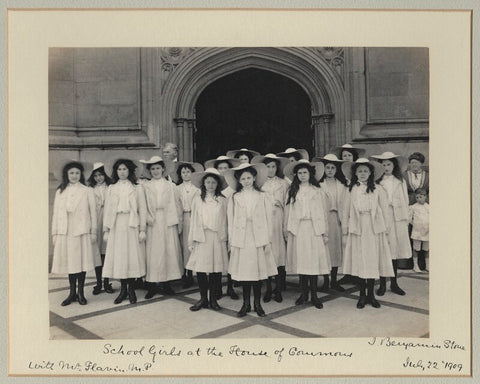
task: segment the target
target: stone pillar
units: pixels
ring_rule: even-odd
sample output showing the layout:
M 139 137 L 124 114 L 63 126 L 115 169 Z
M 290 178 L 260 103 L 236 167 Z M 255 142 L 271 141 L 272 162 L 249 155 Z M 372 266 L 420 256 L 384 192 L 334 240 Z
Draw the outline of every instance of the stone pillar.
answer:
M 184 161 L 182 160 L 186 160 L 185 158 L 184 137 L 184 132 L 186 124 L 187 126 L 186 119 L 182 118 L 177 118 L 175 119 L 174 120 L 176 125 L 176 129 L 174 132 L 174 141 L 178 146 L 179 149 L 178 154 L 178 159 Z
M 187 120 L 187 127 L 185 128 L 184 143 L 185 156 L 185 160 L 189 161 L 193 161 L 194 159 L 194 135 L 196 128 L 196 122 L 194 119 L 191 119 Z
M 179 148 L 178 158 L 183 161 L 193 161 L 193 132 L 195 128 L 195 119 L 176 118 L 174 120 L 176 125 L 176 129 L 174 133 L 174 139 L 177 144 Z
M 323 115 L 312 116 L 312 123 L 314 132 L 315 148 L 315 156 L 323 156 L 328 153 L 332 145 L 332 141 L 330 135 L 330 120 L 334 115 L 331 113 L 321 114 Z

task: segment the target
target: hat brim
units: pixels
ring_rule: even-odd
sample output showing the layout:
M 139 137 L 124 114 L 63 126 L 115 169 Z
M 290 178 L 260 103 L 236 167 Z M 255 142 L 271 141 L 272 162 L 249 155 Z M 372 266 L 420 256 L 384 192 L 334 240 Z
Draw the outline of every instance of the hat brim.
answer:
M 369 157 L 371 158 L 370 159 L 374 161 L 379 162 L 383 160 L 390 160 L 394 158 L 397 159 L 397 160 L 401 173 L 403 173 L 407 170 L 408 166 L 408 160 L 407 158 L 403 156 L 397 155 L 390 157 L 385 157 L 373 155 Z
M 324 174 L 324 164 L 321 162 L 308 162 L 294 161 L 296 162 L 291 162 L 285 167 L 284 172 L 285 176 L 290 180 L 293 181 L 294 177 L 294 170 L 297 165 L 302 165 L 300 164 L 312 166 L 315 168 L 315 176 L 314 174 L 315 179 L 319 181 L 323 176 Z
M 60 166 L 53 170 L 53 175 L 55 179 L 56 180 L 62 182 L 63 180 L 63 168 L 69 163 L 75 162 L 80 164 L 82 165 L 84 169 L 83 174 L 86 181 L 91 174 L 93 168 L 93 164 L 85 161 L 76 160 L 72 159 L 66 159 L 62 161 Z
M 309 156 L 308 152 L 304 149 L 297 149 L 297 150 L 290 152 L 281 152 L 276 154 L 277 156 L 287 158 L 287 159 L 297 152 L 301 156 L 303 160 L 304 159 L 308 161 L 309 160 Z
M 225 179 L 229 187 L 236 191 L 239 183 L 238 182 L 234 175 L 236 171 L 241 170 L 247 170 L 250 168 L 254 168 L 257 172 L 255 179 L 255 185 L 259 188 L 261 188 L 268 178 L 267 173 L 267 168 L 265 164 L 261 163 L 255 164 L 249 164 L 248 167 L 241 168 L 235 167 L 237 168 L 232 168 L 226 171 L 224 175 L 225 175 Z
M 328 163 L 332 163 L 336 164 L 340 166 L 344 163 L 345 163 L 345 160 L 331 160 L 325 159 L 321 157 L 314 157 L 312 160 L 312 162 L 322 162 L 324 165 Z
M 206 171 L 200 171 L 192 174 L 191 179 L 191 183 L 195 186 L 200 189 L 202 185 L 202 180 L 204 176 L 209 175 L 214 175 L 219 177 L 221 181 L 221 190 L 223 190 L 227 187 L 227 183 L 224 176 L 215 174 L 215 173 L 210 172 Z
M 231 163 L 233 169 L 234 168 L 241 164 L 239 159 L 231 158 L 227 158 L 229 159 L 214 159 L 208 160 L 204 163 L 204 167 L 205 169 L 212 168 L 216 168 L 215 165 L 218 162 L 227 162 Z
M 227 158 L 228 157 L 235 158 L 235 155 L 240 152 L 249 152 L 252 156 L 252 158 L 256 156 L 260 155 L 260 153 L 256 151 L 247 149 L 248 150 L 244 150 L 241 149 L 237 150 L 231 150 L 226 153 Z
M 192 162 L 181 161 L 177 162 L 174 162 L 171 167 L 173 167 L 172 168 L 168 174 L 172 180 L 176 183 L 180 180 L 179 179 L 177 172 L 179 167 L 183 165 L 191 165 L 194 169 L 194 173 L 197 172 L 201 172 L 205 169 L 204 168 L 200 163 Z M 166 166 L 170 167 L 170 164 Z
M 282 178 L 285 176 L 284 173 L 284 169 L 290 162 L 287 158 L 281 157 L 274 158 L 261 155 L 254 157 L 251 162 L 253 164 L 261 163 L 265 164 L 265 160 L 274 161 L 280 162 L 279 166 L 278 177 Z
M 333 151 L 336 156 L 341 160 L 342 158 L 342 151 L 345 150 L 349 151 L 352 150 L 356 151 L 358 158 L 364 157 L 366 150 L 363 148 L 355 147 L 347 148 L 340 146 L 341 147 L 336 147 L 334 151 Z
M 345 177 L 350 181 L 352 180 L 352 169 L 355 164 L 363 165 L 366 164 L 371 164 L 374 168 L 374 179 L 375 181 L 379 179 L 384 173 L 385 171 L 384 166 L 376 161 L 370 159 L 368 163 L 366 163 L 346 162 L 342 164 L 342 171 Z

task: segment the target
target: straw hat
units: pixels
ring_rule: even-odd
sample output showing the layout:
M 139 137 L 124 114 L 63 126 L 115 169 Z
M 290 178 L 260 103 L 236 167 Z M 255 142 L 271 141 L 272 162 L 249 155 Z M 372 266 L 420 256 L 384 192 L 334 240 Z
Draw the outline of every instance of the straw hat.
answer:
M 55 179 L 61 182 L 63 181 L 62 178 L 63 168 L 68 164 L 73 162 L 78 163 L 83 166 L 84 169 L 83 174 L 85 178 L 86 181 L 87 179 L 87 174 L 91 174 L 92 164 L 88 162 L 70 159 L 65 159 L 61 164 L 61 165 L 54 170 L 53 173 Z
M 265 165 L 265 160 L 271 159 L 275 160 L 280 163 L 279 164 L 279 177 L 283 178 L 284 176 L 283 169 L 284 171 L 285 166 L 289 164 L 289 160 L 288 159 L 284 157 L 280 157 L 272 153 L 267 153 L 269 154 L 256 156 L 252 159 L 251 164 L 264 163 Z
M 367 158 L 360 158 L 355 162 L 346 162 L 342 164 L 342 171 L 345 176 L 348 180 L 352 180 L 352 169 L 355 164 L 371 164 L 374 168 L 374 180 L 378 180 L 384 173 L 385 171 L 384 166 L 376 161 L 365 159 Z
M 267 176 L 267 168 L 265 164 L 261 163 L 254 164 L 242 163 L 238 167 L 229 169 L 225 173 L 225 179 L 229 187 L 236 191 L 237 190 L 238 182 L 234 175 L 235 171 L 243 170 L 251 168 L 256 169 L 257 173 L 255 180 L 257 187 L 261 188 L 263 184 L 267 181 L 268 177 Z
M 321 162 L 309 162 L 308 160 L 302 159 L 301 160 L 289 163 L 284 169 L 284 173 L 286 177 L 293 181 L 294 177 L 294 170 L 297 165 L 302 165 L 302 164 L 311 166 L 315 168 L 315 176 L 314 176 L 316 180 L 320 180 L 323 177 L 324 173 L 324 164 Z
M 183 161 L 177 161 L 179 162 L 174 162 L 173 165 L 172 169 L 168 174 L 172 180 L 176 183 L 178 182 L 178 176 L 177 171 L 180 166 L 185 165 L 189 165 L 193 167 L 195 173 L 196 172 L 202 172 L 204 169 L 202 165 L 200 163 Z
M 221 181 L 221 190 L 225 189 L 227 187 L 227 183 L 226 182 L 225 177 L 220 174 L 219 171 L 214 168 L 207 168 L 205 171 L 201 171 L 193 173 L 191 179 L 192 184 L 196 186 L 197 188 L 201 188 L 203 177 L 207 175 L 211 174 L 215 175 L 219 177 Z
M 314 157 L 312 160 L 312 162 L 321 162 L 325 164 L 328 163 L 335 163 L 336 165 L 340 165 L 345 162 L 345 160 L 341 160 L 334 154 L 328 154 L 323 157 Z
M 302 159 L 309 160 L 309 156 L 308 152 L 304 149 L 287 148 L 284 152 L 277 153 L 277 156 L 288 158 L 289 157 L 296 153 L 300 155 Z
M 380 155 L 373 155 L 369 157 L 376 161 L 386 160 L 390 160 L 394 158 L 396 158 L 398 162 L 400 169 L 402 173 L 406 171 L 408 164 L 408 160 L 405 156 L 396 155 L 392 152 L 385 152 Z
M 256 151 L 251 150 L 244 148 L 236 150 L 231 150 L 226 153 L 226 156 L 229 157 L 235 158 L 236 154 L 240 152 L 246 152 L 250 153 L 252 157 L 254 157 L 260 155 L 260 153 Z
M 359 158 L 363 157 L 365 154 L 365 149 L 358 147 L 356 147 L 350 144 L 345 144 L 341 146 L 335 148 L 335 151 L 337 151 L 337 157 L 340 158 L 342 157 L 342 152 L 344 149 L 349 150 L 353 150 L 357 153 Z
M 223 156 L 219 156 L 215 159 L 207 160 L 204 164 L 205 169 L 212 168 L 216 168 L 217 161 L 218 162 L 228 162 L 234 167 L 238 166 L 240 164 L 240 160 L 226 156 L 222 155 Z

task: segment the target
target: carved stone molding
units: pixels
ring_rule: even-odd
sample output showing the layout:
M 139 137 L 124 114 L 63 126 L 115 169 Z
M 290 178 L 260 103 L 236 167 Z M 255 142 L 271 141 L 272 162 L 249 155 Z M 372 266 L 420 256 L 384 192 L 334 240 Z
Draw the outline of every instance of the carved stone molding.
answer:
M 315 49 L 321 56 L 341 77 L 343 82 L 344 78 L 344 74 L 345 52 L 343 47 L 320 47 Z
M 164 47 L 160 49 L 161 67 L 162 71 L 167 72 L 173 72 L 179 64 L 187 58 L 190 54 L 196 50 L 196 48 L 186 47 Z

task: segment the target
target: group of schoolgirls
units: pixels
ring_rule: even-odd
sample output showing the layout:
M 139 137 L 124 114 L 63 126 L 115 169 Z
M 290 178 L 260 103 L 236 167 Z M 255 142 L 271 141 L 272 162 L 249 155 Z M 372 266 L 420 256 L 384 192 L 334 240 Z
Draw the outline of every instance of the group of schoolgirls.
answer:
M 138 182 L 135 171 L 137 166 L 132 160 L 120 159 L 114 162 L 110 178 L 103 163 L 95 163 L 86 187 L 84 178 L 85 166 L 79 162 L 69 162 L 62 168 L 62 182 L 55 195 L 52 229 L 54 248 L 52 273 L 69 273 L 70 294 L 62 303 L 62 307 L 76 301 L 83 305 L 87 303 L 84 293 L 85 273 L 95 268 L 97 283 L 92 294 L 99 294 L 102 290 L 102 276 L 104 292 L 113 293 L 109 278 L 120 279 L 121 291 L 113 303 L 118 304 L 128 298 L 131 303 L 136 303 L 135 281 L 145 276 L 148 300 L 156 294 L 161 282 L 165 293 L 174 293 L 167 282 L 183 278 L 185 288 L 193 285 L 193 271 L 197 274 L 201 299 L 189 308 L 194 311 L 209 307 L 215 310 L 221 309 L 217 300 L 222 296 L 221 275 L 228 273 L 227 295 L 238 300 L 232 280 L 243 287 L 243 304 L 237 316 L 242 317 L 251 311 L 250 298 L 253 288 L 254 310 L 259 316 L 266 316 L 260 301 L 262 281 L 266 281 L 265 303 L 273 299 L 281 303 L 286 273 L 299 275 L 301 294 L 295 304 L 300 305 L 308 301 L 310 295 L 312 305 L 320 309 L 324 306 L 317 294 L 318 275 L 324 275 L 324 283 L 320 291 L 331 289 L 344 291 L 337 279 L 338 269 L 361 288 L 357 307 L 362 308 L 368 303 L 375 307 L 380 306 L 373 293 L 374 280 L 380 277 L 379 295 L 385 294 L 386 278 L 390 276 L 392 292 L 404 295 L 396 280 L 397 259 L 412 257 L 408 234 L 409 210 L 405 182 L 401 175 L 401 157 L 389 152 L 366 159 L 360 157 L 365 151 L 347 144 L 338 148 L 338 152 L 310 161 L 306 150 L 290 148 L 280 153 L 263 155 L 248 149 L 235 150 L 204 163 L 177 162 L 167 166 L 158 155 L 142 162 L 152 178 Z

